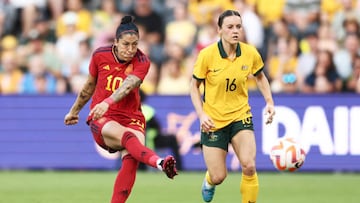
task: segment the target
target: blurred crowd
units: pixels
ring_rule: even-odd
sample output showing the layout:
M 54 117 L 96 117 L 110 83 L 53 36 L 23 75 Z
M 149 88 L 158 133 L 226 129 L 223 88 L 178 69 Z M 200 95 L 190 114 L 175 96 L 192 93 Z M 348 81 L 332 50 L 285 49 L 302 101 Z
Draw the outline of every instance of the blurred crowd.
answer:
M 114 33 L 123 15 L 129 14 L 135 17 L 135 23 L 139 26 L 140 36 L 139 48 L 149 56 L 152 62 L 149 73 L 143 82 L 142 89 L 146 94 L 171 95 L 189 95 L 189 82 L 191 78 L 194 61 L 199 50 L 212 43 L 218 41 L 217 26 L 216 20 L 221 12 L 226 9 L 238 10 L 242 14 L 243 26 L 242 40 L 257 47 L 265 62 L 264 71 L 269 77 L 272 90 L 276 93 L 315 93 L 360 92 L 360 0 L 197 0 L 0 0 L 0 94 L 57 94 L 78 93 L 87 78 L 89 62 L 93 51 L 98 47 L 111 44 L 114 39 Z M 257 91 L 254 79 L 249 77 L 248 83 L 250 91 Z

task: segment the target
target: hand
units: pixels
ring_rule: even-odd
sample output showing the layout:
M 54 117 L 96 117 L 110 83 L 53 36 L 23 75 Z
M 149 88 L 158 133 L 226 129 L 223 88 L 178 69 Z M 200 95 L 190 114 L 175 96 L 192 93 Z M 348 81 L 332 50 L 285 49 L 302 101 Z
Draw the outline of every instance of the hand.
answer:
M 274 105 L 267 104 L 265 108 L 266 108 L 266 114 L 264 115 L 267 115 L 266 124 L 271 124 L 273 120 L 273 116 L 275 115 L 275 110 Z
M 78 123 L 79 119 L 79 115 L 75 114 L 72 114 L 70 111 L 69 113 L 65 115 L 64 121 L 65 125 L 74 125 Z
M 91 117 L 91 115 L 93 116 L 93 120 L 96 120 L 102 117 L 107 111 L 109 107 L 109 104 L 103 101 L 103 102 L 100 103 L 94 106 L 93 110 L 92 108 L 89 114 Z
M 201 127 L 202 131 L 207 132 L 211 131 L 211 129 L 215 128 L 215 125 L 213 121 L 209 116 L 204 113 L 204 114 L 201 115 L 200 120 Z

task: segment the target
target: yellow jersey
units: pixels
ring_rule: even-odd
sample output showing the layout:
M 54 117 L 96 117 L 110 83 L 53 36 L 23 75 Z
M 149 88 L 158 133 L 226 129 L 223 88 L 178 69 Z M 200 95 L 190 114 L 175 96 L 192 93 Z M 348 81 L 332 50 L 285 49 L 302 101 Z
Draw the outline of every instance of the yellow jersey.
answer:
M 215 123 L 215 130 L 220 129 L 235 121 L 239 121 L 252 116 L 249 103 L 248 102 L 248 91 L 247 80 L 250 75 L 255 75 L 263 69 L 264 63 L 257 49 L 253 46 L 242 42 L 238 43 L 236 51 L 236 57 L 234 60 L 230 60 L 227 55 L 221 41 L 214 43 L 200 51 L 194 66 L 193 75 L 195 79 L 204 81 L 203 110 L 212 118 Z

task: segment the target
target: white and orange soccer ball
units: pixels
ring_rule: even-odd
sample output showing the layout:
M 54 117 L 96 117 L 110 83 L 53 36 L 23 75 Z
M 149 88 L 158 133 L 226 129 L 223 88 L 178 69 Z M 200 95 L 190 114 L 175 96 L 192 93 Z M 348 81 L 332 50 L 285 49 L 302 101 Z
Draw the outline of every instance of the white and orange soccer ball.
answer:
M 270 158 L 275 168 L 280 171 L 288 171 L 293 172 L 300 168 L 304 163 L 306 155 L 305 151 L 302 148 L 298 142 L 291 138 L 281 138 L 276 141 L 276 142 L 271 149 L 270 154 Z

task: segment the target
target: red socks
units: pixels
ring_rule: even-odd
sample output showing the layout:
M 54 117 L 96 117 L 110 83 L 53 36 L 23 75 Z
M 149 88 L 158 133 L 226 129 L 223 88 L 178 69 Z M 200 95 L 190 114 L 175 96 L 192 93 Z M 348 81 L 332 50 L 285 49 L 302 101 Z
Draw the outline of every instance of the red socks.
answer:
M 122 146 L 126 148 L 129 154 L 123 157 L 122 161 L 122 165 L 120 171 L 119 171 L 115 181 L 112 199 L 110 203 L 125 203 L 130 194 L 135 181 L 137 169 L 140 161 L 144 163 L 157 169 L 157 160 L 160 158 L 155 152 L 144 146 L 132 132 L 128 131 L 124 133 L 122 140 Z
M 139 162 L 133 158 L 129 153 L 128 155 L 124 156 L 122 160 L 122 165 L 120 170 L 115 181 L 111 203 L 125 203 L 130 194 L 135 181 L 137 168 L 138 168 Z
M 131 155 L 134 158 L 138 161 L 139 161 L 155 168 L 157 168 L 157 164 L 156 162 L 160 157 L 153 151 L 145 146 L 140 142 L 136 136 L 136 135 L 131 132 L 128 131 L 124 133 L 121 143 Z

